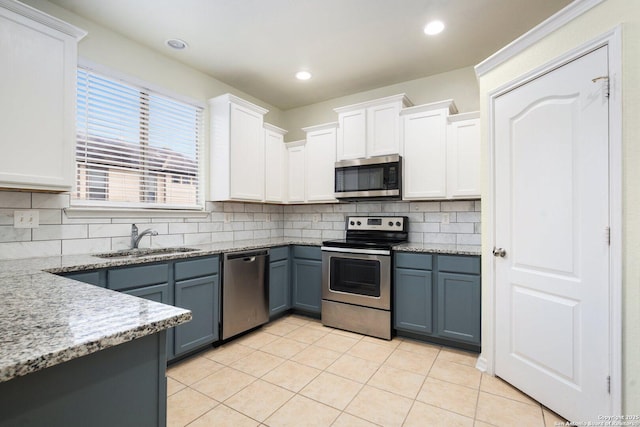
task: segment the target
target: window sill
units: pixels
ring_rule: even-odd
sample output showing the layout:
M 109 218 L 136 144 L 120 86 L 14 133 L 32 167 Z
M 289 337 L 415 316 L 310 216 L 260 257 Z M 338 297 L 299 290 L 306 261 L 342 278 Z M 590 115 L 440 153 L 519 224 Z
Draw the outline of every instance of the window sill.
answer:
M 65 208 L 64 211 L 67 217 L 71 219 L 96 218 L 189 218 L 206 218 L 210 213 L 205 210 L 164 209 L 119 208 L 87 207 L 73 207 Z

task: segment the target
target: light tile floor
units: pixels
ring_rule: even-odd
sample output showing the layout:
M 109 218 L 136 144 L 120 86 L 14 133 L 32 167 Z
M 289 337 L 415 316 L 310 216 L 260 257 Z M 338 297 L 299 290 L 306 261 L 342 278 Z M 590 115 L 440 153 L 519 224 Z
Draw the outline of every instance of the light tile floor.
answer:
M 168 426 L 231 426 L 235 427 L 254 426 L 329 426 L 338 427 L 381 426 L 530 426 L 550 427 L 565 421 L 501 380 L 484 374 L 474 368 L 477 355 L 402 338 L 386 341 L 323 326 L 318 320 L 290 315 L 220 347 L 201 353 L 168 368 Z

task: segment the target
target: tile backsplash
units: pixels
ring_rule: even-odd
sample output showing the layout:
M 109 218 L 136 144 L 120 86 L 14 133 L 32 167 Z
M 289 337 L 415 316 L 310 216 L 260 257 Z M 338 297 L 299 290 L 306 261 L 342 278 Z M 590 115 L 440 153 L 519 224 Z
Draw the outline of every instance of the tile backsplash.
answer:
M 475 248 L 480 247 L 480 201 L 375 202 L 305 205 L 274 205 L 254 203 L 222 202 L 206 202 L 206 213 L 198 217 L 175 217 L 163 218 L 142 216 L 133 218 L 70 218 L 64 210 L 69 207 L 70 195 L 58 194 L 0 191 L 0 259 L 10 259 L 53 255 L 103 252 L 129 248 L 131 223 L 136 223 L 140 231 L 152 227 L 159 235 L 142 238 L 140 247 L 185 246 L 215 242 L 278 237 L 330 239 L 344 238 L 345 217 L 353 214 L 374 215 L 400 215 L 409 217 L 410 241 L 420 243 L 442 243 Z M 40 225 L 36 228 L 14 228 L 14 210 L 38 210 Z

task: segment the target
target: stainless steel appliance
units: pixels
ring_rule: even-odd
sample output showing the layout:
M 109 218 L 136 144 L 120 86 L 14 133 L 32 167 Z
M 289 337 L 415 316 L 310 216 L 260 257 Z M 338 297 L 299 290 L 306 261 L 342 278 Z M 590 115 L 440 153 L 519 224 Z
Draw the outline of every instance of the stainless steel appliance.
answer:
M 339 161 L 335 163 L 335 198 L 343 200 L 392 199 L 400 199 L 402 195 L 401 190 L 401 181 L 402 177 L 401 168 L 402 160 L 399 155 L 387 155 L 360 159 Z
M 222 303 L 222 339 L 224 340 L 265 323 L 269 321 L 269 306 L 268 267 L 269 249 L 227 253 L 223 257 Z
M 322 247 L 322 305 L 321 318 L 324 325 L 347 330 L 385 339 L 391 339 L 392 245 L 407 241 L 408 235 L 408 217 L 373 217 L 351 216 L 346 219 L 346 239 L 325 241 Z

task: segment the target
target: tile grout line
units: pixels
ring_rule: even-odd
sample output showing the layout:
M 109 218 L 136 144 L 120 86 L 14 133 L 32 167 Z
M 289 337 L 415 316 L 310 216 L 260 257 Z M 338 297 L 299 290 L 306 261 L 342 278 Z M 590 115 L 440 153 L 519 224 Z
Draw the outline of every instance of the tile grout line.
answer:
M 424 379 L 408 411 L 403 420 L 402 425 L 406 422 L 409 415 L 413 409 L 417 401 L 418 401 L 417 398 L 429 377 L 429 373 L 430 373 L 432 368 L 441 352 L 441 347 L 438 351 L 438 352 L 434 358 L 432 363 L 424 377 Z

